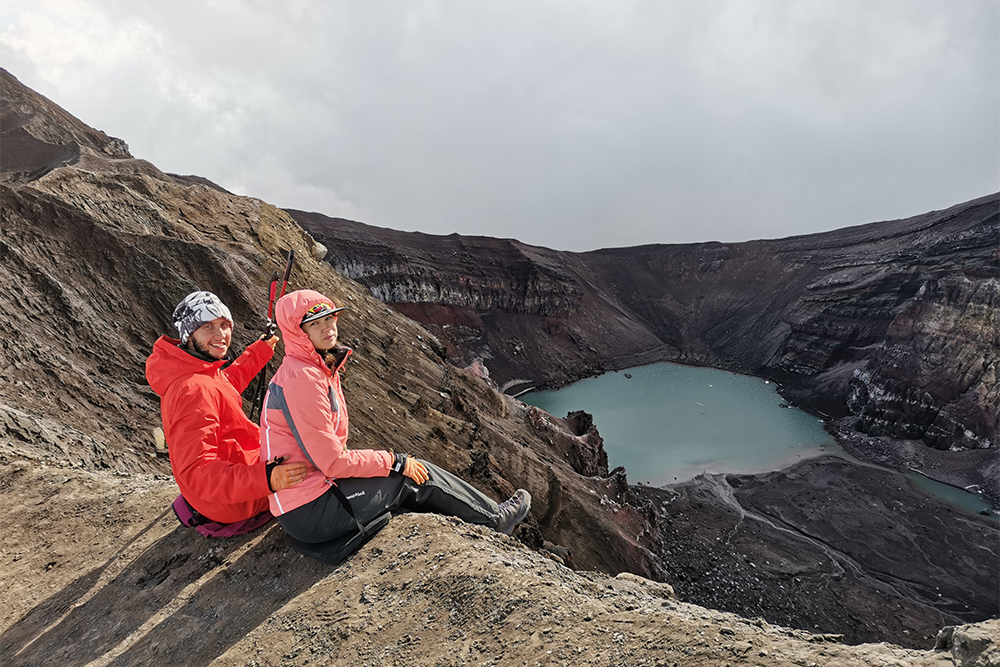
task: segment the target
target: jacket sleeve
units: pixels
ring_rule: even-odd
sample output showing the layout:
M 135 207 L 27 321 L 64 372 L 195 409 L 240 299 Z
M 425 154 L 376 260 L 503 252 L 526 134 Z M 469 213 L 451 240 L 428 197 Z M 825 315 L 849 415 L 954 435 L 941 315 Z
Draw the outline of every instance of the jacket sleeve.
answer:
M 394 460 L 393 455 L 386 450 L 351 450 L 346 448 L 346 437 L 342 438 L 336 434 L 336 415 L 332 411 L 325 374 L 320 368 L 306 367 L 287 378 L 284 389 L 289 412 L 302 443 L 316 466 L 327 478 L 374 477 L 384 477 L 388 475 Z
M 266 497 L 270 492 L 266 477 L 266 462 L 260 461 L 251 465 L 230 462 L 220 457 L 220 405 L 223 399 L 220 391 L 201 382 L 181 383 L 171 402 L 182 409 L 172 409 L 167 440 L 169 444 L 172 468 L 184 486 L 188 487 L 201 499 L 207 502 L 233 504 L 257 500 Z
M 274 352 L 266 341 L 258 340 L 253 343 L 230 365 L 222 371 L 241 395 L 247 388 L 253 379 L 272 357 Z

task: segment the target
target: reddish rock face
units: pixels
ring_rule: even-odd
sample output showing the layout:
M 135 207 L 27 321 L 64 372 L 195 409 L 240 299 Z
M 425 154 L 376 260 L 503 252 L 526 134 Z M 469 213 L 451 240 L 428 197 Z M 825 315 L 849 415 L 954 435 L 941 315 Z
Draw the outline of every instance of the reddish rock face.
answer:
M 873 355 L 868 368 L 857 372 L 851 383 L 852 392 L 848 402 L 859 419 L 859 427 L 867 433 L 922 440 L 938 449 L 987 449 L 993 447 L 1000 427 L 1000 369 L 989 351 L 1000 347 L 1000 279 L 976 280 L 963 275 L 951 275 L 925 285 L 891 322 L 883 344 Z

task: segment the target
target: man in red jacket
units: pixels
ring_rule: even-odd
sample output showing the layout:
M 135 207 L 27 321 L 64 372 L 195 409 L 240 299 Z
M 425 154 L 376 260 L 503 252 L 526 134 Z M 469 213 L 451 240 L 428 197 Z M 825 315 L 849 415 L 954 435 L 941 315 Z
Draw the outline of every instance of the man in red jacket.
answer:
M 233 322 L 229 309 L 211 292 L 199 291 L 189 295 L 174 309 L 173 320 L 181 338 L 159 337 L 146 363 L 146 377 L 151 387 L 161 398 L 161 413 L 173 474 L 183 497 L 191 507 L 208 520 L 221 524 L 232 524 L 250 519 L 268 511 L 269 493 L 293 486 L 305 478 L 306 466 L 301 463 L 281 465 L 281 460 L 266 462 L 259 459 L 259 427 L 244 415 L 240 395 L 272 356 L 278 337 L 255 341 L 240 357 L 224 368 L 232 336 Z

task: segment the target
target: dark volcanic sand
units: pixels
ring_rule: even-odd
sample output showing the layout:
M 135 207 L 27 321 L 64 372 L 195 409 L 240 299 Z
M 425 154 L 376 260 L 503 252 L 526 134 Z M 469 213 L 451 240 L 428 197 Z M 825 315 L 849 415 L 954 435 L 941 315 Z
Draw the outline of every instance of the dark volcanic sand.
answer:
M 665 524 L 660 547 L 671 571 L 671 581 L 681 597 L 723 610 L 738 609 L 745 615 L 761 614 L 767 621 L 845 634 L 846 642 L 868 642 L 887 636 L 904 645 L 922 646 L 944 625 L 998 616 L 1000 581 L 1000 526 L 986 518 L 960 512 L 913 489 L 903 475 L 830 457 L 802 462 L 782 471 L 758 475 L 704 477 L 659 491 Z

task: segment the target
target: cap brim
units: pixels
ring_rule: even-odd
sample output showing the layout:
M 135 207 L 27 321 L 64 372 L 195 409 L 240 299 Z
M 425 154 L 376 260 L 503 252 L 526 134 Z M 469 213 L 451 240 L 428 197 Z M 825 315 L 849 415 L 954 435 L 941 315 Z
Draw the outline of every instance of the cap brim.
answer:
M 332 315 L 340 314 L 340 312 L 349 309 L 345 305 L 331 310 L 326 310 L 311 316 L 304 317 L 301 324 L 305 324 Z

